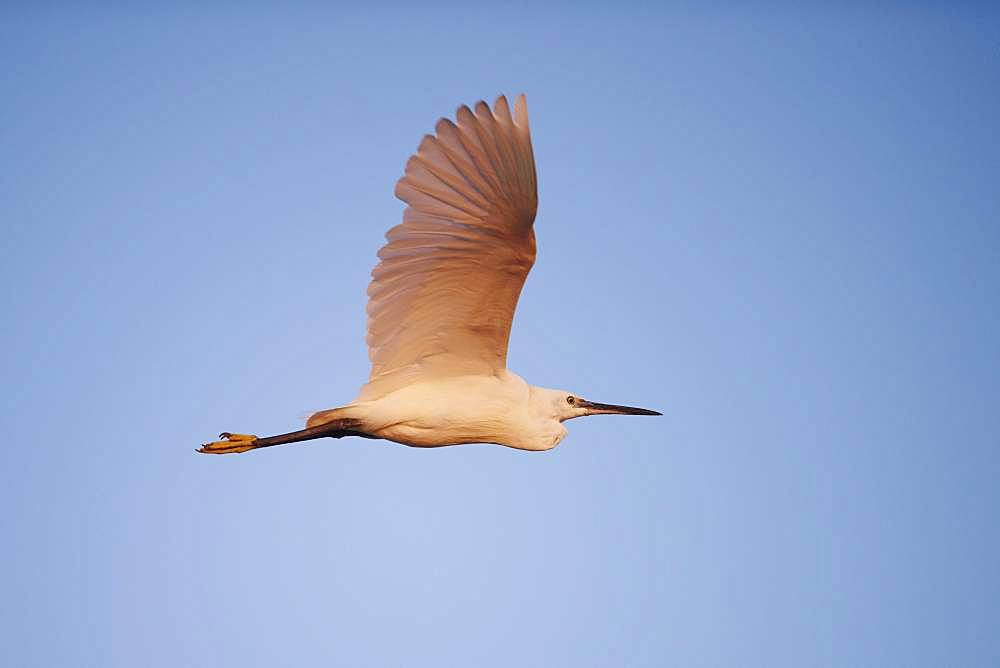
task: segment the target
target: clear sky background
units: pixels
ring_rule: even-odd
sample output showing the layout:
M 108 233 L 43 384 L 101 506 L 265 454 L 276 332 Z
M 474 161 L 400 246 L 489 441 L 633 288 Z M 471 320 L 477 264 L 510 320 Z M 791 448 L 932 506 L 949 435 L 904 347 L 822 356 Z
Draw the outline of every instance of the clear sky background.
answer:
M 766 3 L 742 10 L 517 4 L 482 10 L 463 6 L 203 10 L 193 4 L 154 9 L 0 9 L 0 173 L 3 453 L 0 637 L 9 666 L 994 666 L 999 664 L 1000 284 L 1000 14 L 974 5 L 825 10 Z M 596 399 L 659 408 L 666 417 L 577 419 L 557 450 L 536 455 L 487 445 L 423 450 L 347 438 L 226 457 L 199 456 L 193 449 L 223 429 L 268 434 L 298 429 L 306 412 L 349 402 L 368 375 L 364 330 L 365 288 L 383 233 L 401 219 L 392 186 L 424 133 L 459 104 L 524 91 L 528 97 L 540 185 L 539 256 L 515 318 L 509 362 L 527 380 Z

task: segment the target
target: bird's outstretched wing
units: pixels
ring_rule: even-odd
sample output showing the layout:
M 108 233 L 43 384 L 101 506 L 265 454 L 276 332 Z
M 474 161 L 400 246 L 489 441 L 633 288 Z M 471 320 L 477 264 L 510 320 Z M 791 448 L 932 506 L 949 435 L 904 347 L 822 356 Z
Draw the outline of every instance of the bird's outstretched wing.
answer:
M 396 186 L 395 195 L 407 204 L 402 223 L 388 231 L 369 289 L 367 342 L 372 366 L 369 382 L 362 389 L 359 400 L 375 399 L 421 378 L 490 373 L 505 368 L 511 324 L 519 294 L 535 258 L 534 222 L 537 206 L 536 176 L 524 95 L 515 101 L 513 115 L 504 96 L 498 98 L 492 111 L 485 102 L 457 109 L 457 124 L 444 118 L 436 124 L 436 135 L 426 135 Z

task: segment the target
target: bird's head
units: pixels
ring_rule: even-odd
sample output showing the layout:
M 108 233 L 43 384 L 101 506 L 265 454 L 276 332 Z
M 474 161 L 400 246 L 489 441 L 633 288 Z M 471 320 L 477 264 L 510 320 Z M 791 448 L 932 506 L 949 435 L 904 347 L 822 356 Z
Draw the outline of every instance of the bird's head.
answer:
M 543 400 L 550 415 L 561 422 L 574 418 L 592 415 L 612 414 L 619 415 L 647 415 L 658 416 L 663 414 L 659 412 L 647 409 L 611 404 L 600 403 L 587 400 L 567 391 L 546 389 L 542 391 Z M 535 388 L 536 392 L 541 388 Z

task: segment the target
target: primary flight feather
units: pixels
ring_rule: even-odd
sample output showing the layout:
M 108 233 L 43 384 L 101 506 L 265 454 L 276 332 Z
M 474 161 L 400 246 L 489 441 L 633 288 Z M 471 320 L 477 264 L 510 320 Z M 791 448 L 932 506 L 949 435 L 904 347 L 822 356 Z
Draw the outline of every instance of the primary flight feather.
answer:
M 534 221 L 537 208 L 537 185 L 525 96 L 518 96 L 512 113 L 504 96 L 498 98 L 492 109 L 484 102 L 458 108 L 455 122 L 441 118 L 433 135 L 426 135 L 396 186 L 395 195 L 407 204 L 402 223 L 388 231 L 368 289 L 368 348 L 372 366 L 369 380 L 352 404 L 312 414 L 303 430 L 266 438 L 223 432 L 223 440 L 203 445 L 200 452 L 222 454 L 323 437 L 361 436 L 387 439 L 413 446 L 432 447 L 465 443 L 495 443 L 525 450 L 547 450 L 557 445 L 566 432 L 561 422 L 574 417 L 597 414 L 659 415 L 656 411 L 586 401 L 567 392 L 531 386 L 505 367 L 512 320 L 520 292 L 535 259 Z

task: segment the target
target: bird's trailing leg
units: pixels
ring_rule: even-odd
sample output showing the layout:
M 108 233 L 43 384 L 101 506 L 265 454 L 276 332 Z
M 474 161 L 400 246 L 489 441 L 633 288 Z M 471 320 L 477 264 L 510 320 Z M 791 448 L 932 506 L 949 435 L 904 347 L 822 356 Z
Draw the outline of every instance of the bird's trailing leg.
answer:
M 220 438 L 225 440 L 208 443 L 199 448 L 198 452 L 210 454 L 229 454 L 240 453 L 259 448 L 327 437 L 338 438 L 345 436 L 359 436 L 372 438 L 366 433 L 356 430 L 362 425 L 359 420 L 352 418 L 342 418 L 322 425 L 284 434 L 261 438 L 254 435 L 239 434 L 224 432 L 220 434 Z

